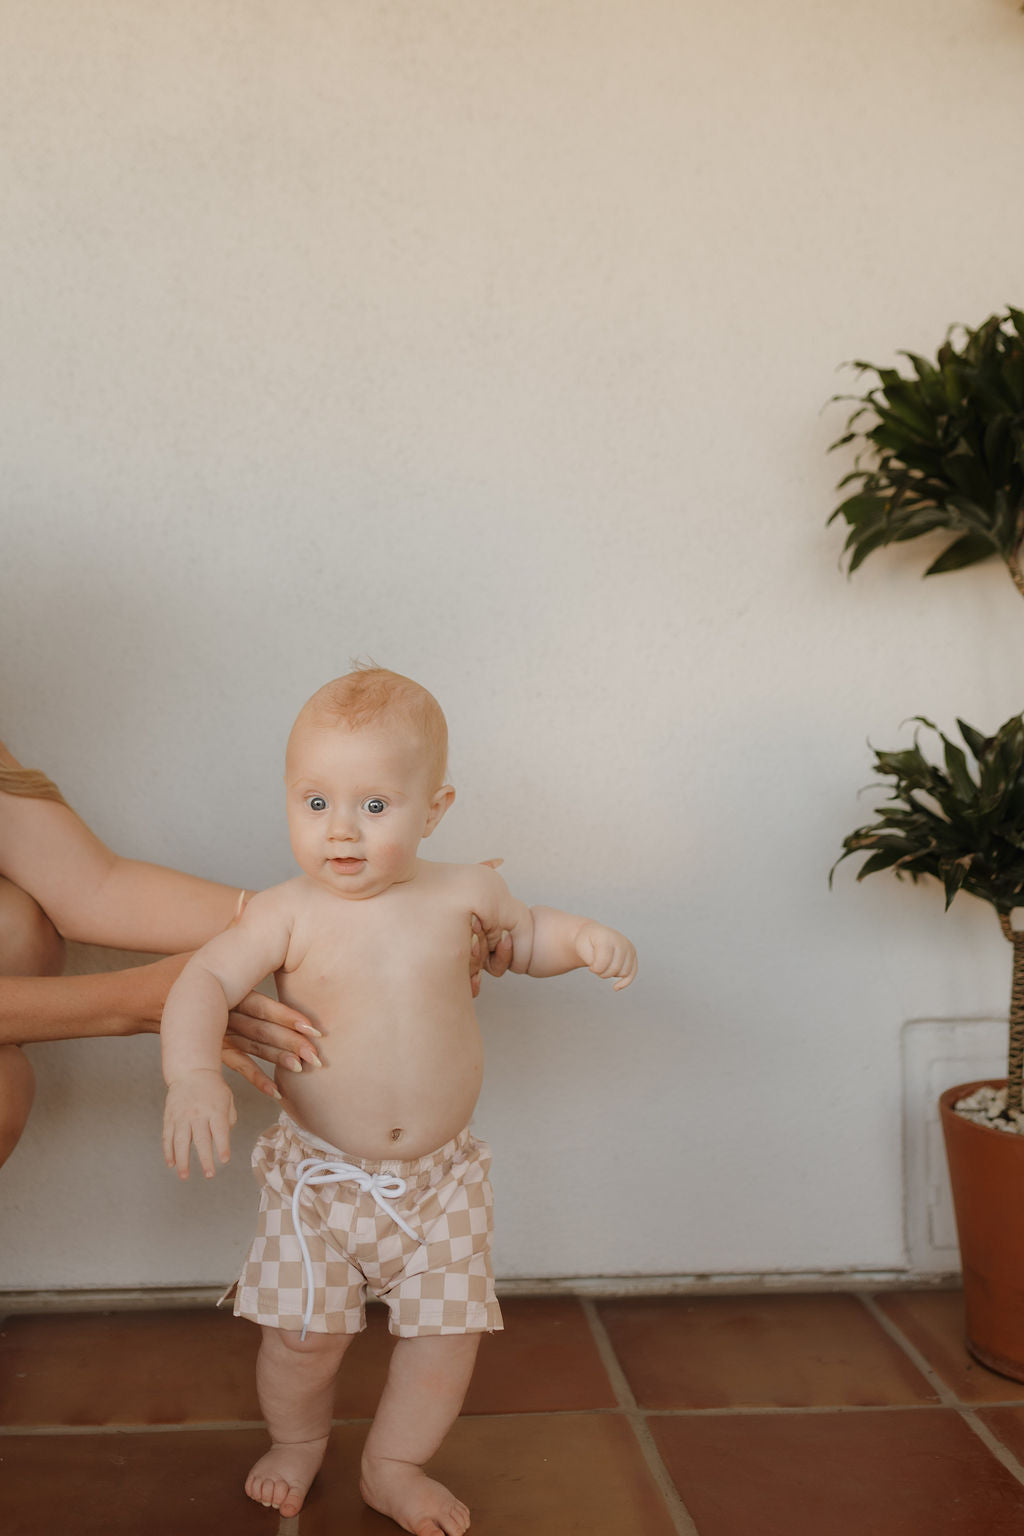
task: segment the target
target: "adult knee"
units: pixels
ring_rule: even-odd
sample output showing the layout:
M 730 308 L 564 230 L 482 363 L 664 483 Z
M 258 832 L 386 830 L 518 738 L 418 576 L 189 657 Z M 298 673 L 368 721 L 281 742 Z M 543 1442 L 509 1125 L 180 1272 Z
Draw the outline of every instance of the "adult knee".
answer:
M 4 1163 L 17 1144 L 28 1118 L 34 1097 L 35 1081 L 32 1066 L 22 1050 L 17 1045 L 2 1045 L 0 1049 L 0 1167 Z
M 24 890 L 0 876 L 0 975 L 21 976 L 48 976 L 61 974 L 64 964 L 64 942 L 42 909 Z

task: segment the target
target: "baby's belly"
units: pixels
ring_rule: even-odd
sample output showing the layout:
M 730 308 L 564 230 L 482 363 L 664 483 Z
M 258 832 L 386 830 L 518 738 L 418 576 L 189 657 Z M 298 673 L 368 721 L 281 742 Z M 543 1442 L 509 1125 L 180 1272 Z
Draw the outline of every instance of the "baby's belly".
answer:
M 479 1094 L 483 1070 L 482 1044 L 473 1008 L 459 1008 L 439 1018 L 352 1018 L 317 1022 L 324 1034 L 317 1045 L 325 1066 L 298 1074 L 279 1069 L 275 1078 L 287 1112 L 311 1133 L 355 1157 L 412 1160 L 433 1151 L 454 1137 L 469 1122 Z

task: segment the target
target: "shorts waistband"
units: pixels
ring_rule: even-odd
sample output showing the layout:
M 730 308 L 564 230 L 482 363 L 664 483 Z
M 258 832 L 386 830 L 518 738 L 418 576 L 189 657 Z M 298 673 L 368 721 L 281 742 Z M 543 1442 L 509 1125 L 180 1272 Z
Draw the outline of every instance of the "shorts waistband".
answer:
M 472 1136 L 470 1128 L 466 1127 L 455 1137 L 436 1150 L 417 1159 L 408 1160 L 390 1159 L 367 1159 L 355 1156 L 312 1134 L 282 1110 L 278 1122 L 280 1127 L 312 1152 L 318 1152 L 329 1158 L 343 1161 L 372 1175 L 383 1174 L 400 1178 L 412 1185 L 426 1181 L 434 1169 L 453 1160 L 455 1156 L 465 1148 Z

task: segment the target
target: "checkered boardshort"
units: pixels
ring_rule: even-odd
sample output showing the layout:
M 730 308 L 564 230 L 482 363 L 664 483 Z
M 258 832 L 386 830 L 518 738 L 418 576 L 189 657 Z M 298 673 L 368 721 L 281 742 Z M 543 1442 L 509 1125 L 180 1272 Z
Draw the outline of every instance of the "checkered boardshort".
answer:
M 236 1288 L 234 1312 L 258 1323 L 289 1330 L 301 1330 L 308 1300 L 301 1246 L 292 1221 L 292 1196 L 304 1160 L 334 1158 L 372 1175 L 396 1176 L 407 1183 L 406 1193 L 388 1198 L 386 1209 L 352 1179 L 304 1185 L 298 1208 L 313 1274 L 312 1332 L 355 1333 L 364 1329 L 366 1289 L 388 1304 L 390 1333 L 402 1337 L 493 1331 L 503 1327 L 494 1289 L 490 1252 L 493 1227 L 489 1148 L 467 1130 L 435 1152 L 417 1161 L 372 1161 L 351 1157 L 309 1135 L 282 1113 L 281 1120 L 257 1141 L 251 1161 L 262 1184 L 257 1231 Z M 416 1234 L 415 1239 L 400 1227 L 392 1211 Z

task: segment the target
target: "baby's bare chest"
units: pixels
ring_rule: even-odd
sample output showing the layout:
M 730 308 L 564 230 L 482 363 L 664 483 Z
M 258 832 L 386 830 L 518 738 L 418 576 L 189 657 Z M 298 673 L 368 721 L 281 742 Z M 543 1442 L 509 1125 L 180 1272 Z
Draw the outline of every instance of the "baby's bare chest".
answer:
M 388 990 L 398 985 L 443 986 L 448 979 L 465 979 L 472 936 L 470 910 L 448 893 L 416 893 L 401 891 L 360 902 L 330 899 L 312 904 L 296 923 L 283 974 L 290 994 L 339 986 L 347 990 Z

